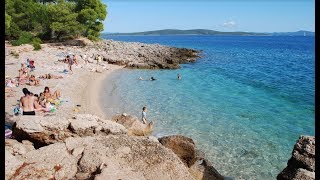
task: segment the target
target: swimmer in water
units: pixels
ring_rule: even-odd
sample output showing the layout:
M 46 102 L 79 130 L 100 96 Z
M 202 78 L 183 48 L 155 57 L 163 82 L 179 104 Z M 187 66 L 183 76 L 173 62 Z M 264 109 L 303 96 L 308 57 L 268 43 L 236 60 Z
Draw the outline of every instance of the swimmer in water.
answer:
M 137 78 L 140 80 L 143 80 L 143 78 L 141 77 Z
M 178 80 L 181 80 L 181 77 L 179 73 L 177 76 Z
M 150 78 L 151 81 L 155 80 L 157 80 L 153 77 Z

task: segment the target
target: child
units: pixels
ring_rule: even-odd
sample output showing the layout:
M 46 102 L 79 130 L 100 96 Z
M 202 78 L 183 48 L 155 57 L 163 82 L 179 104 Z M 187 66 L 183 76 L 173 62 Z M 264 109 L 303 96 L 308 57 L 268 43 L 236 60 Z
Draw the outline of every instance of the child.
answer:
M 146 118 L 146 114 L 147 108 L 144 106 L 142 110 L 143 110 L 142 113 L 142 120 L 145 125 L 147 122 Z

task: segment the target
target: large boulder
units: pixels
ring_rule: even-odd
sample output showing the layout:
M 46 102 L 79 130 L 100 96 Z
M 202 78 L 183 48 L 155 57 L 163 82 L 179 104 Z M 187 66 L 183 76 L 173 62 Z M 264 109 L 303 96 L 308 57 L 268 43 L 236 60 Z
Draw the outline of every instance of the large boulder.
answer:
M 54 116 L 43 117 L 41 116 L 22 116 L 13 126 L 13 135 L 18 141 L 27 140 L 33 142 L 36 148 L 40 147 L 57 142 L 61 142 L 67 137 L 71 136 L 71 132 L 67 129 L 69 125 L 69 121 L 66 118 Z
M 171 135 L 173 136 L 168 136 L 162 137 L 158 139 L 161 144 L 166 147 L 172 150 L 182 161 L 185 165 L 189 167 L 194 164 L 194 163 L 197 159 L 196 158 L 196 149 L 195 144 L 192 139 L 181 135 Z
M 24 157 L 24 161 L 21 165 L 10 178 L 13 179 L 40 179 L 38 178 L 45 179 L 70 179 L 76 175 L 77 169 L 77 164 L 78 160 L 68 152 L 64 143 L 56 143 L 51 145 L 40 148 L 41 149 L 31 151 L 23 155 Z
M 143 124 L 141 120 L 140 121 L 137 117 L 130 115 L 128 115 L 124 113 L 125 114 L 117 115 L 113 116 L 112 119 L 114 121 L 117 123 L 121 124 L 125 127 L 127 128 L 128 132 L 129 135 L 144 136 L 150 135 L 153 130 L 153 121 L 152 121 L 147 124 Z
M 5 151 L 5 179 L 10 179 L 23 164 L 23 161 L 12 155 L 10 151 L 6 150 Z
M 198 160 L 191 166 L 189 170 L 191 174 L 195 177 L 196 180 L 223 180 L 225 179 L 213 166 L 207 159 L 201 159 L 203 160 Z
M 315 137 L 313 136 L 300 136 L 299 140 L 297 142 L 294 146 L 294 148 L 292 152 L 292 156 L 289 160 L 287 164 L 287 166 L 282 172 L 278 174 L 277 179 L 280 180 L 289 180 L 293 179 L 297 180 L 308 179 L 315 179 Z
M 82 156 L 78 163 L 78 172 L 76 176 L 80 178 L 89 178 L 94 174 L 97 179 L 175 179 L 194 179 L 192 175 L 189 173 L 188 169 L 171 150 L 167 149 L 159 143 L 147 137 L 128 136 L 128 135 L 123 134 L 121 135 L 112 135 L 104 136 L 100 135 L 92 137 L 89 136 L 85 137 L 71 137 L 66 140 L 66 146 L 69 152 L 74 152 L 76 148 L 81 148 L 82 152 Z
M 88 114 L 78 114 L 73 117 L 69 119 L 64 117 L 54 116 L 45 117 L 39 116 L 23 116 L 18 120 L 16 122 L 13 127 L 13 135 L 18 141 L 27 140 L 33 142 L 35 147 L 38 148 L 46 145 L 51 144 L 58 142 L 64 142 L 65 139 L 69 137 L 85 136 L 89 136 L 98 134 L 102 134 L 106 135 L 111 134 L 123 134 L 127 133 L 126 128 L 120 124 L 109 120 L 103 120 L 96 116 Z

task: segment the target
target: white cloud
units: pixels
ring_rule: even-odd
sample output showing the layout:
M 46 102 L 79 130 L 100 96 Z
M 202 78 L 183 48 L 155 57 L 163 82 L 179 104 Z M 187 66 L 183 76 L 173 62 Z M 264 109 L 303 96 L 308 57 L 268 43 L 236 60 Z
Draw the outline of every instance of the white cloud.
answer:
M 231 28 L 235 27 L 236 26 L 236 22 L 232 20 L 230 21 L 224 22 L 222 26 L 224 27 Z

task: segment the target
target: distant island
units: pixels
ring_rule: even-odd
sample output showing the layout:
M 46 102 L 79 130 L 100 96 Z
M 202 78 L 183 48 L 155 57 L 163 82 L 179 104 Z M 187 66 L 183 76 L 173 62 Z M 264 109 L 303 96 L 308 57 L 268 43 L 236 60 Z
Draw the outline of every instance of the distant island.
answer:
M 103 35 L 227 35 L 248 36 L 314 36 L 314 32 L 307 31 L 287 32 L 283 32 L 265 33 L 245 32 L 238 31 L 234 32 L 225 32 L 212 30 L 204 29 L 193 29 L 189 30 L 169 29 L 165 29 L 163 30 L 146 31 L 142 32 L 122 33 L 103 33 Z

